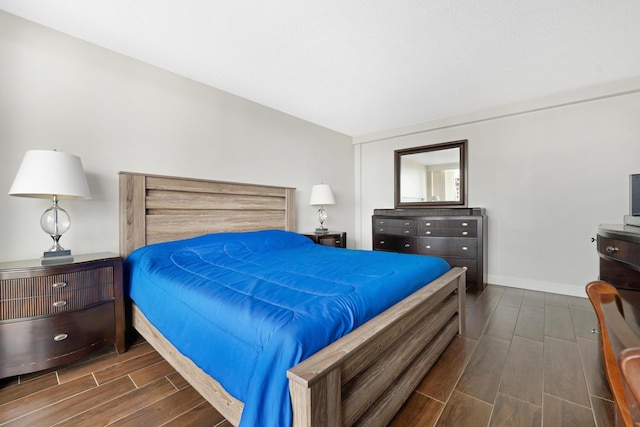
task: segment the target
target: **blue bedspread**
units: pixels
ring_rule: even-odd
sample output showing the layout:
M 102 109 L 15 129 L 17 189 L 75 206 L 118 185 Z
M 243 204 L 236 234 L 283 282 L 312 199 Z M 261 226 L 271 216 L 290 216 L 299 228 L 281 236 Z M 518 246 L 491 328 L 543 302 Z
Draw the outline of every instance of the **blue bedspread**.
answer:
M 134 251 L 127 259 L 125 265 L 129 295 L 151 323 L 185 355 L 218 381 L 232 395 L 245 403 L 240 426 L 290 426 L 292 417 L 286 371 L 322 348 L 346 334 L 448 270 L 448 264 L 442 259 L 425 256 L 333 248 L 317 245 L 304 236 L 291 232 L 270 230 L 257 232 L 212 234 L 190 239 L 147 246 Z

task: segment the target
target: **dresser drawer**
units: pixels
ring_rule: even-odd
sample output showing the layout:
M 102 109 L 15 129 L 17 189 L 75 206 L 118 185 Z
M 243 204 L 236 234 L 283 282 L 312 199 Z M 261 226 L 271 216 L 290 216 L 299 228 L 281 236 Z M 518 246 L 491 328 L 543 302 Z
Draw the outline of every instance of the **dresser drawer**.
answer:
M 378 234 L 396 235 L 401 236 L 416 236 L 416 229 L 414 228 L 405 227 L 383 226 L 379 226 L 375 229 L 375 233 Z
M 376 234 L 374 237 L 374 250 L 380 250 L 407 253 L 416 253 L 417 244 L 417 239 L 414 237 L 406 237 L 390 235 L 382 235 Z
M 37 296 L 29 298 L 20 298 L 0 300 L 0 320 L 5 320 L 25 318 L 43 316 L 65 312 L 90 306 L 102 302 L 113 300 L 115 296 L 113 285 L 109 284 L 104 284 L 88 288 L 84 288 L 69 292 L 62 291 L 42 296 Z
M 422 220 L 418 222 L 418 227 L 421 228 L 476 228 L 478 225 L 478 221 L 472 218 L 470 219 L 466 218 L 464 219 L 428 219 Z
M 319 236 L 317 240 L 317 243 L 321 245 L 326 246 L 344 248 L 346 243 L 343 238 L 332 236 Z
M 418 222 L 418 226 L 419 230 L 431 229 L 438 228 L 469 229 L 473 229 L 477 228 L 477 219 L 426 219 Z
M 61 274 L 37 275 L 30 277 L 0 280 L 0 320 L 14 319 L 49 315 L 82 308 L 98 303 L 114 299 L 114 274 L 112 266 L 75 271 Z
M 113 266 L 88 269 L 59 274 L 48 274 L 44 272 L 40 275 L 34 275 L 30 277 L 26 277 L 12 278 L 0 280 L 0 300 L 14 299 L 31 297 L 35 295 L 43 296 L 50 295 L 58 295 L 64 292 L 70 292 L 99 285 L 107 285 L 113 286 L 114 279 Z
M 53 361 L 59 360 L 59 363 L 64 363 L 66 359 L 72 359 L 78 352 L 91 350 L 97 346 L 112 344 L 115 340 L 115 327 L 114 302 L 109 302 L 88 309 L 26 321 L 8 321 L 0 323 L 0 342 L 11 344 L 0 346 L 0 377 L 10 376 L 22 372 L 50 366 Z M 31 365 L 27 370 L 24 365 Z
M 413 220 L 401 219 L 379 218 L 373 220 L 373 224 L 374 228 L 379 227 L 390 227 L 411 228 L 416 228 L 417 221 Z
M 455 238 L 418 238 L 418 254 L 445 257 L 449 256 L 451 257 L 476 258 L 477 254 L 477 242 L 475 239 Z
M 467 267 L 466 278 L 468 282 L 477 282 L 478 271 L 477 268 L 477 262 L 473 259 L 469 258 L 449 257 L 444 257 L 451 267 Z
M 634 265 L 640 265 L 640 250 L 638 250 L 638 244 L 632 242 L 614 239 L 598 236 L 598 251 L 603 255 L 612 259 Z
M 473 238 L 477 237 L 477 228 L 420 228 L 417 236 L 438 237 L 468 237 Z

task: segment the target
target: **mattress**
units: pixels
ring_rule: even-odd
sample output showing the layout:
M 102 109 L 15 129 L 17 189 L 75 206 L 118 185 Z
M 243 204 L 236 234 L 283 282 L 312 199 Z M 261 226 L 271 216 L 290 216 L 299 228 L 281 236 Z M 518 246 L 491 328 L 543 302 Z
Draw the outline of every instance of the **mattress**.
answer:
M 428 256 L 336 248 L 317 245 L 307 238 L 296 233 L 276 230 L 251 232 L 210 234 L 194 238 L 146 246 L 133 252 L 125 262 L 127 293 L 146 317 L 178 350 L 215 379 L 234 397 L 245 402 L 240 426 L 286 426 L 291 424 L 292 415 L 286 371 L 324 347 L 348 333 L 450 269 L 443 259 Z

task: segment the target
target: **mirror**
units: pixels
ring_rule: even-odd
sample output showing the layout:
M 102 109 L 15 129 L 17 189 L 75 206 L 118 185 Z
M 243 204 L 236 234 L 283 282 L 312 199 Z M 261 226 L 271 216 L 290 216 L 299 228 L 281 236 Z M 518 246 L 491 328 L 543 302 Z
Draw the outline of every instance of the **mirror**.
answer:
M 395 208 L 419 207 L 466 206 L 466 148 L 467 140 L 457 141 L 411 148 L 394 151 L 395 161 Z

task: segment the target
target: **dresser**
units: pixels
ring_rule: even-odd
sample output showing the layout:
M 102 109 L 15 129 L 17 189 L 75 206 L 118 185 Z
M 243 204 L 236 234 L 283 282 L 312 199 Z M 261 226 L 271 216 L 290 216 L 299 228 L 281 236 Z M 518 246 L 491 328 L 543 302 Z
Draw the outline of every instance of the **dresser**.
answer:
M 32 372 L 57 366 L 80 358 L 104 346 L 115 344 L 118 352 L 125 352 L 125 316 L 124 312 L 122 259 L 115 254 L 103 253 L 101 254 L 74 255 L 74 261 L 66 264 L 42 266 L 39 259 L 0 263 L 0 378 Z
M 347 239 L 346 232 L 340 232 L 331 231 L 322 234 L 314 233 L 315 232 L 307 233 L 301 233 L 305 236 L 311 239 L 314 243 L 326 246 L 336 247 L 341 248 L 346 248 Z
M 599 226 L 597 237 L 597 248 L 600 262 L 599 265 L 599 273 L 600 279 L 607 282 L 620 289 L 640 290 L 640 227 L 636 226 L 617 224 L 604 224 Z
M 486 283 L 487 265 L 487 218 L 484 208 L 429 208 L 427 209 L 375 209 L 372 219 L 373 250 L 379 250 L 435 256 L 444 259 L 452 266 L 467 267 L 467 286 L 472 284 L 479 289 L 484 289 Z

